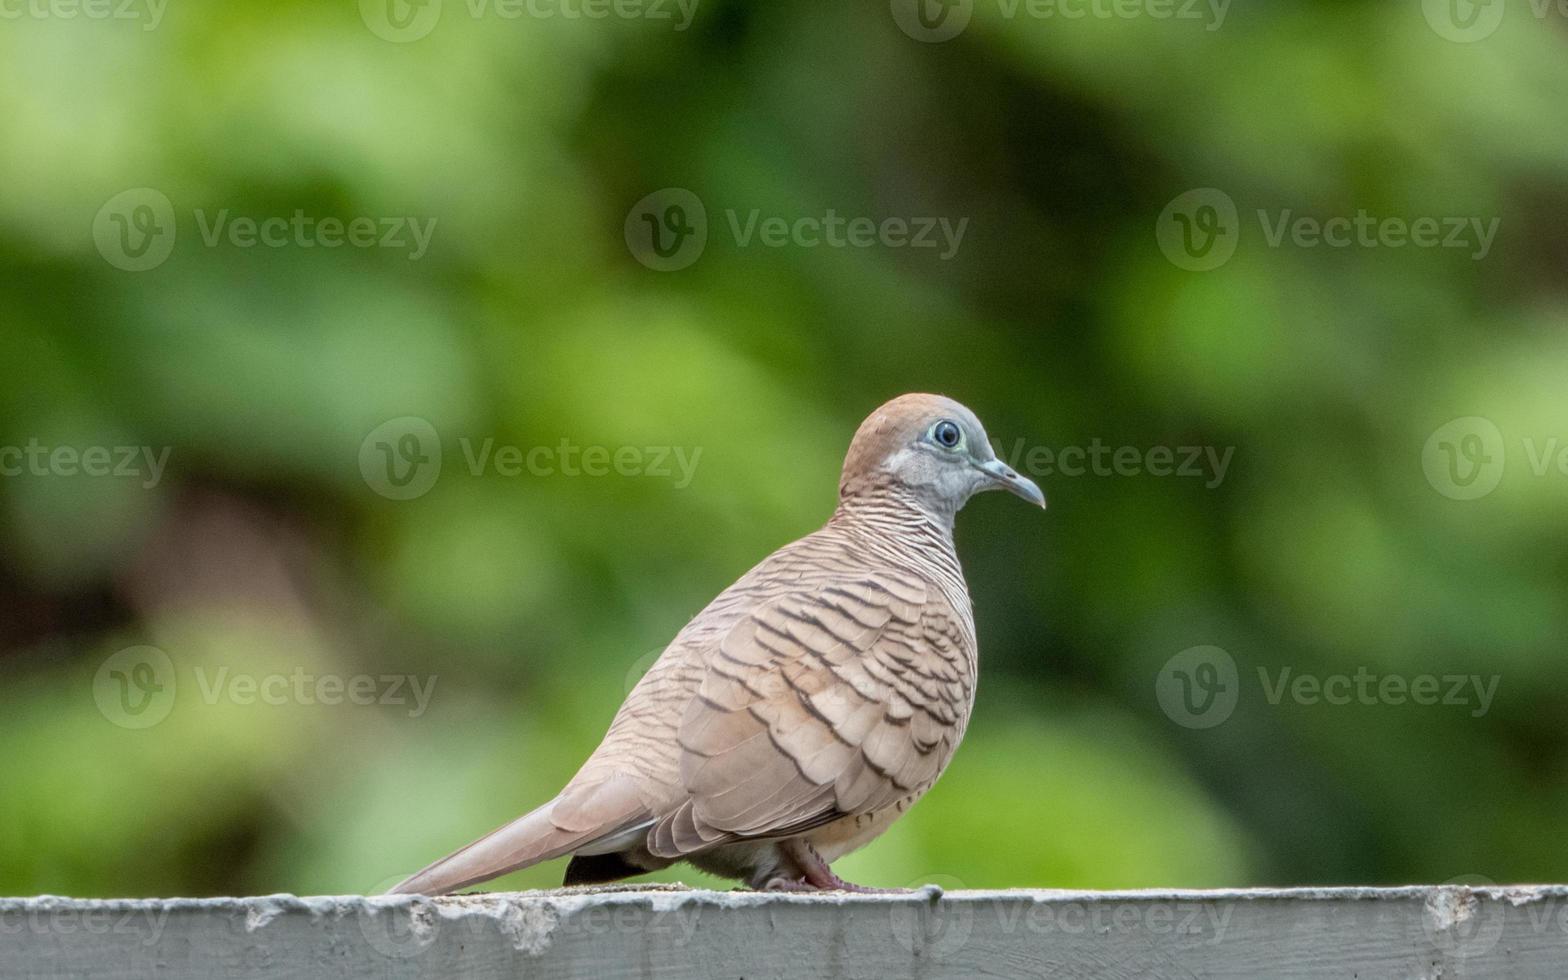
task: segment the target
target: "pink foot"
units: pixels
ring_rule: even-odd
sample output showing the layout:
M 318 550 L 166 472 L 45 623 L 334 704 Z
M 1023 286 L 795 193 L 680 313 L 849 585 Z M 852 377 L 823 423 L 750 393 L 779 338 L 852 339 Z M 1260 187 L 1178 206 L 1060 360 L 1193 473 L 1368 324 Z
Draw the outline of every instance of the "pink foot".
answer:
M 881 889 L 857 885 L 841 878 L 832 871 L 829 865 L 809 842 L 797 838 L 784 842 L 781 846 L 803 872 L 802 877 L 794 879 L 780 877 L 770 880 L 765 887 L 769 890 L 803 892 L 833 890 L 862 894 L 884 894 L 905 893 L 908 889 Z

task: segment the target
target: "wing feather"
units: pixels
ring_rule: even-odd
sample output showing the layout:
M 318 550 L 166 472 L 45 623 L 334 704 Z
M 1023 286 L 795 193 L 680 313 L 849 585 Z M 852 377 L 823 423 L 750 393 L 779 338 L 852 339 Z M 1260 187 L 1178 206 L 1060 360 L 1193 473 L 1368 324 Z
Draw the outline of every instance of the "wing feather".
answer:
M 793 835 L 846 816 L 877 811 L 928 787 L 940 774 L 962 734 L 972 695 L 972 665 L 965 663 L 957 618 L 943 599 L 916 577 L 889 571 L 776 596 L 737 620 L 713 646 L 698 693 L 689 703 L 678 732 L 680 778 L 688 798 L 657 822 L 648 835 L 650 851 L 662 857 L 679 858 L 726 841 Z

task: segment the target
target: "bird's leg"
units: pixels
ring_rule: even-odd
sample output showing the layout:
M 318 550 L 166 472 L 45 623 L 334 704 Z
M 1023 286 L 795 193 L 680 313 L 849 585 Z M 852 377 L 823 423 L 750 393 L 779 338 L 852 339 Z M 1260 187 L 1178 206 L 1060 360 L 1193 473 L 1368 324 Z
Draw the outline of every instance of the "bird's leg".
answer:
M 839 890 L 850 892 L 865 893 L 878 891 L 845 881 L 834 873 L 828 864 L 810 843 L 801 838 L 794 838 L 780 844 L 781 851 L 790 858 L 803 875 L 797 879 L 776 877 L 768 881 L 765 886 L 766 890 L 789 891 Z
M 799 878 L 788 878 L 780 876 L 769 878 L 762 886 L 762 890 L 777 892 L 802 892 L 813 893 L 821 890 Z

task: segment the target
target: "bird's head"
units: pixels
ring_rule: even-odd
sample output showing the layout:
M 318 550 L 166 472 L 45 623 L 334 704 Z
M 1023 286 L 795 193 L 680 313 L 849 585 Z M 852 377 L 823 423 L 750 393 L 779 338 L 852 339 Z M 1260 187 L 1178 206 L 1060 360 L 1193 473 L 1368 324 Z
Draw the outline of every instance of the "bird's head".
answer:
M 896 487 L 907 490 L 928 513 L 949 519 L 976 493 L 996 489 L 1005 489 L 1042 508 L 1047 504 L 1041 489 L 998 459 L 982 424 L 970 409 L 949 398 L 930 394 L 905 394 L 882 405 L 863 422 L 850 444 L 839 486 L 843 501 Z

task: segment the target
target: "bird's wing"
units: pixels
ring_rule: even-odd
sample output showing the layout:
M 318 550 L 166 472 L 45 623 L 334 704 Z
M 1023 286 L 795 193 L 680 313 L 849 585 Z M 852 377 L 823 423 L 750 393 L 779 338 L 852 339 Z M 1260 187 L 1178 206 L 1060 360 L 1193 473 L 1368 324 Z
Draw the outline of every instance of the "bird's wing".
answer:
M 688 798 L 660 818 L 648 834 L 648 848 L 660 857 L 677 858 L 729 841 L 794 835 L 848 815 L 875 812 L 928 787 L 940 774 L 962 734 L 973 690 L 973 650 L 949 604 L 920 578 L 899 572 L 874 572 L 774 597 L 740 618 L 707 653 L 702 685 L 688 704 L 678 732 L 680 777 Z

